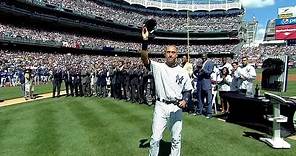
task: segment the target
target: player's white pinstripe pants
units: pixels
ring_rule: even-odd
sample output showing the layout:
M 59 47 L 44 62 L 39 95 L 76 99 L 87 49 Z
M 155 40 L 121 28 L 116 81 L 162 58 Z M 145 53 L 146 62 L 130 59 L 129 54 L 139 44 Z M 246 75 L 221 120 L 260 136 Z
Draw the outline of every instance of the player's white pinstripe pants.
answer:
M 171 143 L 172 143 L 171 150 L 171 156 L 180 156 L 181 148 L 181 140 L 182 120 L 182 109 L 181 109 L 177 106 L 173 104 L 166 104 L 162 102 L 158 101 L 156 101 L 156 103 L 153 117 L 152 130 L 153 135 L 152 133 L 150 144 L 149 156 L 158 156 L 159 150 L 159 143 L 163 136 L 163 133 L 166 127 L 168 127 L 171 133 L 171 138 L 172 136 Z

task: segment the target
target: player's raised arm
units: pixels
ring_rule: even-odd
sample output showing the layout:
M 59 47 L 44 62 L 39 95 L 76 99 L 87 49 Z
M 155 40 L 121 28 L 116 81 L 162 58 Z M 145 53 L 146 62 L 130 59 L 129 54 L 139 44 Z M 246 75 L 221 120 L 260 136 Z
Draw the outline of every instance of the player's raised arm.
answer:
M 147 52 L 148 46 L 148 41 L 149 33 L 146 27 L 144 26 L 142 29 L 142 34 L 143 40 L 142 44 L 141 57 L 142 61 L 146 67 L 148 66 L 150 62 L 149 63 L 148 50 Z

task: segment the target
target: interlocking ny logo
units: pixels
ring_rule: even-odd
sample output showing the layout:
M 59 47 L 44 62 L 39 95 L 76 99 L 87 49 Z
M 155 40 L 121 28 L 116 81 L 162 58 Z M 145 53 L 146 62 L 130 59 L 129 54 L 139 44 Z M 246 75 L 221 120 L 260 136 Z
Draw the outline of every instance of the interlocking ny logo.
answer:
M 176 83 L 178 84 L 182 84 L 182 82 L 184 78 L 182 75 L 181 78 L 178 74 L 176 77 Z

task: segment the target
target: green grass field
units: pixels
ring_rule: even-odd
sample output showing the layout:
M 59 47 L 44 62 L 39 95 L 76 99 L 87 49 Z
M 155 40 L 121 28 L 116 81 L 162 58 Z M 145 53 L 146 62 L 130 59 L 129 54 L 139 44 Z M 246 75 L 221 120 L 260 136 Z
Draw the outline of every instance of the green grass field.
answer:
M 290 68 L 292 69 L 288 69 L 288 74 L 296 74 L 296 68 Z M 261 67 L 260 69 L 256 69 L 257 74 L 261 73 L 259 74 L 261 74 L 263 70 Z
M 148 148 L 139 148 L 141 139 L 148 139 L 151 134 L 151 127 L 153 108 L 144 105 L 140 105 L 111 99 L 98 99 L 94 97 L 89 98 L 79 97 L 61 97 L 63 98 L 48 99 L 32 102 L 25 104 L 0 108 L 0 155 L 7 156 L 109 156 L 143 156 L 148 155 Z M 292 145 L 292 149 L 276 150 L 271 148 L 265 144 L 251 137 L 244 136 L 245 132 L 256 132 L 256 131 L 236 125 L 220 121 L 216 119 L 207 119 L 203 117 L 195 117 L 184 114 L 184 120 L 182 138 L 182 155 L 189 156 L 199 155 L 206 156 L 257 156 L 261 155 L 276 156 L 294 156 L 296 152 L 295 146 L 296 141 L 286 139 Z M 160 148 L 162 155 L 166 155 L 169 150 L 169 133 L 166 132 Z
M 292 97 L 296 96 L 296 81 L 289 81 L 287 87 L 287 92 L 281 92 L 283 93 L 279 92 L 273 92 L 273 93 L 283 96 L 287 96 Z M 260 91 L 263 96 L 265 91 L 266 92 L 265 90 L 264 90 L 262 90 Z M 259 82 L 258 82 L 259 84 L 261 83 Z M 270 92 L 269 90 L 268 92 Z
M 21 90 L 20 86 L 15 86 L 17 87 L 10 87 L 0 88 L 0 99 L 6 100 L 11 99 L 18 98 L 23 96 Z M 34 86 L 35 90 L 34 94 L 40 94 L 52 92 L 52 83 L 50 82 L 46 84 L 38 85 Z M 65 89 L 64 84 L 62 84 L 61 88 L 63 91 L 64 87 Z
M 281 92 L 273 92 L 273 93 L 283 96 L 287 96 L 291 97 L 292 96 L 296 96 L 296 81 L 288 81 L 287 86 L 287 91 L 285 92 L 279 93 Z M 290 74 L 291 75 L 295 76 L 296 74 L 296 68 L 292 68 L 294 69 L 289 69 L 288 73 L 288 75 L 289 73 L 288 78 Z M 256 70 L 257 76 L 260 75 L 261 75 L 262 69 L 258 69 Z M 254 85 L 257 84 L 259 84 L 260 87 L 261 83 L 260 81 L 255 81 Z M 261 90 L 261 93 L 263 96 L 264 92 L 266 92 L 265 90 Z

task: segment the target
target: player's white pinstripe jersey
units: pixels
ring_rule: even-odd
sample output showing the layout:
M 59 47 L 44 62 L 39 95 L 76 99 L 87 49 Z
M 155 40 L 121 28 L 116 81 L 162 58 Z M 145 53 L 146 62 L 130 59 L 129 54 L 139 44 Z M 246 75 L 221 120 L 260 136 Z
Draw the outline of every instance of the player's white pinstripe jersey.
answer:
M 188 74 L 182 67 L 178 66 L 174 67 L 170 67 L 164 63 L 159 63 L 151 60 L 150 67 L 154 77 L 156 90 L 156 97 L 161 99 L 170 100 L 182 99 L 182 92 L 184 91 L 188 91 L 193 89 L 191 81 Z

